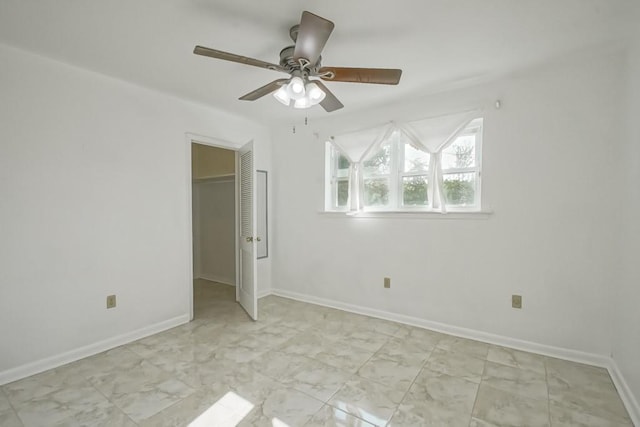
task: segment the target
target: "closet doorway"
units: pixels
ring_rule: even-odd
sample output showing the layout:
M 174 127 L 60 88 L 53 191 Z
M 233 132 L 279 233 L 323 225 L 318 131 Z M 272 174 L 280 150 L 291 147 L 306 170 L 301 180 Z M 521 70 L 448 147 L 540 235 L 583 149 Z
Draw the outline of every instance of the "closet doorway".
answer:
M 205 317 L 220 310 L 211 309 L 228 307 L 230 303 L 235 305 L 237 280 L 236 251 L 237 234 L 236 229 L 236 151 L 192 142 L 191 147 L 192 191 L 193 273 L 194 319 Z

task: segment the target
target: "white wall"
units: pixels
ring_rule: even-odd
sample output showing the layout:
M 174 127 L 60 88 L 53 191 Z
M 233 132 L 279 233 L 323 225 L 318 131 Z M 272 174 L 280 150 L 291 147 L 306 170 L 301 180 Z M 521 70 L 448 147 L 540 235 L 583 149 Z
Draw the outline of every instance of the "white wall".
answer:
M 627 132 L 623 148 L 620 152 L 620 164 L 626 172 L 621 181 L 622 192 L 616 204 L 621 208 L 622 217 L 620 233 L 621 237 L 619 275 L 615 284 L 613 304 L 614 322 L 612 330 L 613 348 L 612 354 L 631 392 L 635 396 L 636 416 L 640 417 L 640 354 L 640 285 L 640 265 L 638 261 L 640 250 L 640 191 L 638 186 L 640 182 L 640 134 L 638 130 L 640 114 L 640 29 L 637 38 L 628 58 L 628 93 Z
M 299 127 L 294 135 L 289 127 L 277 129 L 273 134 L 275 207 L 274 288 L 428 320 L 552 346 L 609 356 L 610 348 L 610 293 L 614 238 L 610 229 L 613 198 L 609 195 L 616 177 L 608 169 L 613 163 L 619 138 L 622 61 L 622 53 L 599 53 L 584 57 L 570 58 L 488 85 L 437 95 L 376 111 L 344 116 Z M 394 120 L 415 119 L 480 105 L 485 106 L 483 195 L 486 206 L 495 212 L 487 219 L 452 220 L 440 219 L 358 218 L 323 214 L 324 136 Z M 511 294 L 522 294 L 524 309 L 516 310 L 510 307 Z M 383 276 L 391 277 L 392 289 L 383 289 Z M 504 104 L 499 111 L 491 106 L 498 97 Z
M 274 239 L 274 217 L 273 212 L 274 207 L 272 194 L 274 190 L 273 181 L 271 177 L 272 171 L 272 143 L 266 144 L 265 143 L 254 145 L 254 163 L 257 170 L 264 170 L 268 172 L 267 189 L 268 198 L 267 202 L 268 250 L 268 257 L 257 260 L 257 267 L 258 281 L 257 285 L 258 297 L 265 296 L 271 293 L 273 276 L 272 273 L 273 257 L 271 251 Z M 275 140 L 275 145 L 279 142 Z
M 194 183 L 195 200 L 194 207 L 198 212 L 194 217 L 198 219 L 194 226 L 194 240 L 198 235 L 194 259 L 197 258 L 196 277 L 207 279 L 232 285 L 236 284 L 235 257 L 235 180 L 227 178 L 223 180 L 208 180 Z
M 0 45 L 0 292 L 0 379 L 5 381 L 32 368 L 19 370 L 29 363 L 56 357 L 84 346 L 91 346 L 162 322 L 188 318 L 189 310 L 188 291 L 190 284 L 188 183 L 190 162 L 184 133 L 188 132 L 236 142 L 255 140 L 257 166 L 270 171 L 269 136 L 265 129 L 240 118 L 67 65 Z M 119 305 L 113 310 L 105 310 L 105 296 L 116 293 Z M 261 261 L 261 273 L 270 272 L 269 259 Z M 264 277 L 265 286 L 269 285 L 270 277 Z

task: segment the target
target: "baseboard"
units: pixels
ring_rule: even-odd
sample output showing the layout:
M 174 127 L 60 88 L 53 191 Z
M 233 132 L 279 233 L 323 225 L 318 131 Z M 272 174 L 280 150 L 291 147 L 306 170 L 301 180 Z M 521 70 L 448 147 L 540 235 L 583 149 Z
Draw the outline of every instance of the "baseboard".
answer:
M 196 279 L 202 279 L 219 283 L 235 287 L 236 283 L 232 280 L 229 278 L 222 277 L 220 276 L 202 274 L 195 278 Z
M 229 285 L 234 287 L 237 285 L 236 284 L 229 280 L 213 276 L 201 275 L 200 275 L 194 279 L 202 279 L 212 281 L 223 284 Z M 257 296 L 258 299 L 262 298 L 266 296 L 271 295 L 271 290 L 261 290 L 263 291 L 258 291 Z
M 88 357 L 131 342 L 166 330 L 189 322 L 190 318 L 189 313 L 176 317 L 123 334 L 110 338 L 85 346 L 63 353 L 0 372 L 0 386 L 50 369 L 52 369 L 83 358 Z
M 266 290 L 258 291 L 257 296 L 258 299 L 268 296 L 272 294 L 272 291 L 269 289 Z
M 635 426 L 640 426 L 640 403 L 634 394 L 626 381 L 614 359 L 610 359 L 610 362 L 608 368 L 610 375 L 619 394 L 620 395 L 632 421 Z
M 278 296 L 329 307 L 382 319 L 419 327 L 459 337 L 466 338 L 515 349 L 587 364 L 608 368 L 610 359 L 606 356 L 546 345 L 517 339 L 470 329 L 427 320 L 420 318 L 370 308 L 328 299 L 307 295 L 280 289 L 273 289 L 272 293 Z

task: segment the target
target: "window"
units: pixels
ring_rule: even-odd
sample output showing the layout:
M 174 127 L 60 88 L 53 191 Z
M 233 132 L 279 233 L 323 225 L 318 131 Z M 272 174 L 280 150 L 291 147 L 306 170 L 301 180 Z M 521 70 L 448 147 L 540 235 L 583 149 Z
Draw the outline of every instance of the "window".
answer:
M 462 208 L 479 207 L 480 203 L 479 197 L 480 169 L 481 120 L 473 122 L 458 136 L 454 142 L 442 151 L 441 162 L 443 177 L 443 190 L 448 207 L 455 208 Z
M 349 173 L 350 163 L 348 159 L 330 144 L 327 144 L 327 164 L 329 165 L 330 177 L 328 188 L 328 200 L 326 204 L 329 209 L 339 211 L 348 209 L 349 193 Z
M 392 186 L 392 167 L 395 163 L 392 158 L 395 154 L 392 143 L 386 143 L 381 146 L 379 150 L 363 162 L 363 169 L 364 205 L 372 207 L 385 208 L 391 205 L 390 195 Z
M 400 173 L 400 193 L 402 196 L 401 207 L 427 207 L 429 202 L 428 191 L 428 185 L 429 181 L 428 176 L 430 160 L 430 154 L 418 148 L 413 147 L 409 142 L 404 141 L 400 141 L 400 150 L 402 170 Z
M 382 144 L 380 148 L 363 162 L 363 204 L 365 208 L 373 208 L 381 210 L 394 210 L 400 208 L 426 207 L 428 203 L 428 179 L 430 156 L 426 151 L 416 148 L 409 143 L 401 132 L 395 131 L 386 143 Z
M 440 203 L 445 203 L 446 210 L 459 211 L 480 211 L 480 195 L 482 119 L 475 119 L 469 123 L 453 142 L 437 153 L 431 153 L 414 143 L 401 128 L 394 129 L 372 152 L 366 154 L 359 165 L 358 190 L 360 194 L 354 196 L 350 187 L 350 161 L 331 143 L 327 143 L 327 210 L 345 211 L 354 205 L 351 197 L 359 197 L 360 205 L 366 211 L 441 211 Z M 440 161 L 441 177 L 441 186 L 437 186 L 438 176 L 436 169 L 436 161 Z

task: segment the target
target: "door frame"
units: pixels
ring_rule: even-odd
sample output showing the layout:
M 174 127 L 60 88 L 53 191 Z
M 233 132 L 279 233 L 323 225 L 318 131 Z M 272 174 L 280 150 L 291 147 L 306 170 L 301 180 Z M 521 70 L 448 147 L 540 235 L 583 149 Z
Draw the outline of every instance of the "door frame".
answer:
M 192 144 L 194 143 L 231 150 L 235 152 L 235 215 L 235 241 L 234 245 L 235 259 L 236 283 L 236 302 L 239 297 L 238 291 L 239 265 L 240 263 L 238 245 L 239 224 L 238 220 L 239 202 L 238 150 L 248 142 L 233 142 L 217 138 L 187 132 L 185 135 L 185 152 L 187 176 L 186 184 L 187 202 L 187 243 L 188 265 L 186 279 L 189 310 L 190 310 L 190 322 L 194 317 L 193 270 L 194 253 L 193 255 L 193 203 L 192 196 L 193 192 L 192 177 Z

